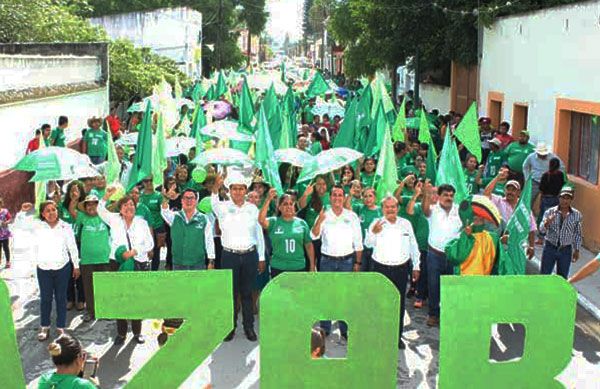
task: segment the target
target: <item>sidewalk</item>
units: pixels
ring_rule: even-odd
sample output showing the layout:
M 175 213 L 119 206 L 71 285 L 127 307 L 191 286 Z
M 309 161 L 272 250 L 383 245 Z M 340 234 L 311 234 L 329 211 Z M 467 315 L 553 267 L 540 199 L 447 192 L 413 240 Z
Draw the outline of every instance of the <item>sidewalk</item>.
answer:
M 575 288 L 578 290 L 578 300 L 579 304 L 598 320 L 600 320 L 600 274 L 595 274 L 586 279 L 575 284 Z M 580 259 L 575 263 L 571 263 L 570 274 L 571 275 L 582 268 L 585 264 L 597 255 L 582 247 L 580 254 Z M 531 262 L 538 273 L 541 265 L 542 250 L 544 246 L 536 246 L 534 259 Z

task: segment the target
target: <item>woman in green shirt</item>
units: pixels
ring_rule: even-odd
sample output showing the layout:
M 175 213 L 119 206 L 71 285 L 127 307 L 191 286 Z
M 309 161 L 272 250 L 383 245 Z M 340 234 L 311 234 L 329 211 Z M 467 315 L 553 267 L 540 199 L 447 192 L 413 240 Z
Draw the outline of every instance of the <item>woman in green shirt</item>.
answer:
M 84 187 L 82 181 L 74 180 L 67 185 L 65 197 L 59 204 L 58 210 L 60 219 L 71 225 L 72 228 L 75 235 L 77 247 L 80 249 L 80 235 L 75 222 L 76 215 L 70 212 L 71 203 L 77 208 L 81 205 L 85 197 Z M 75 306 L 78 311 L 84 310 L 86 301 L 84 291 L 84 287 L 82 277 L 76 279 L 70 278 L 67 291 L 67 309 L 70 310 Z
M 484 165 L 477 166 L 477 160 L 475 156 L 469 155 L 466 160 L 465 163 L 464 173 L 466 181 L 466 188 L 470 194 L 478 194 L 483 184 L 482 180 L 482 176 L 484 168 Z
M 370 157 L 371 158 L 366 158 L 363 164 L 363 168 L 360 177 L 363 187 L 373 187 L 374 180 L 375 176 L 376 163 L 374 158 Z
M 363 233 L 363 241 L 366 237 L 368 228 L 375 219 L 382 216 L 382 212 L 380 207 L 376 205 L 376 196 L 375 189 L 371 187 L 363 189 L 362 196 L 362 204 L 359 204 L 352 207 L 352 211 L 358 215 Z M 363 257 L 361 271 L 371 271 L 372 269 L 371 258 L 373 247 L 364 246 Z
M 161 215 L 161 206 L 163 201 L 163 197 L 161 193 L 155 190 L 153 183 L 152 176 L 149 176 L 142 181 L 143 185 L 143 189 L 140 195 L 140 203 L 145 205 L 150 211 L 151 222 L 150 226 L 152 230 L 154 245 L 151 263 L 151 270 L 154 271 L 158 270 L 160 263 L 160 250 L 165 243 L 166 233 L 164 225 L 164 221 Z
M 319 176 L 315 180 L 314 184 L 308 185 L 298 202 L 303 217 L 310 229 L 313 226 L 321 210 L 330 206 L 330 199 L 329 194 L 327 191 L 327 184 L 323 176 Z M 319 268 L 320 260 L 320 254 L 321 240 L 314 240 L 313 245 L 315 253 L 315 257 L 317 262 L 317 269 Z
M 45 373 L 40 379 L 38 385 L 38 389 L 94 389 L 98 387 L 99 383 L 98 378 L 94 376 L 87 379 L 79 378 L 78 375 L 83 372 L 87 356 L 87 354 L 82 348 L 81 344 L 77 339 L 66 334 L 63 334 L 48 346 L 48 350 L 56 367 L 56 371 Z
M 93 292 L 93 273 L 111 270 L 109 257 L 110 255 L 110 231 L 108 226 L 98 215 L 97 208 L 99 201 L 98 197 L 94 195 L 88 195 L 85 199 L 83 203 L 84 212 L 79 211 L 71 204 L 70 212 L 75 216 L 75 224 L 77 227 L 80 245 L 80 263 L 81 275 L 87 310 L 83 318 L 84 323 L 95 320 L 94 295 Z
M 308 258 L 310 271 L 316 271 L 314 247 L 310 237 L 310 230 L 308 224 L 303 220 L 295 216 L 295 204 L 293 198 L 289 194 L 285 194 L 280 197 L 278 203 L 278 210 L 279 216 L 266 218 L 271 201 L 277 196 L 275 189 L 271 189 L 268 194 L 259 214 L 259 223 L 267 232 L 272 244 L 271 273 L 271 277 L 273 278 L 285 271 L 304 271 L 306 267 L 305 251 Z

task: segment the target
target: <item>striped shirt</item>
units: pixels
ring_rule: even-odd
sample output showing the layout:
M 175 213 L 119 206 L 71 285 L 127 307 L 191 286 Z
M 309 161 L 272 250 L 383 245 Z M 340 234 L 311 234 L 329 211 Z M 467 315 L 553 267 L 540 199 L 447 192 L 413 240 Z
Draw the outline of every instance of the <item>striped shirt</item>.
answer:
M 563 221 L 563 219 L 557 205 L 547 210 L 544 214 L 543 219 L 540 225 L 540 232 L 546 233 L 546 240 L 556 246 L 567 246 L 572 245 L 575 250 L 579 250 L 582 242 L 582 228 L 581 224 L 582 220 L 582 214 L 576 209 L 571 207 L 569 212 Z M 547 229 L 545 225 L 546 220 L 556 213 L 556 215 L 548 227 Z

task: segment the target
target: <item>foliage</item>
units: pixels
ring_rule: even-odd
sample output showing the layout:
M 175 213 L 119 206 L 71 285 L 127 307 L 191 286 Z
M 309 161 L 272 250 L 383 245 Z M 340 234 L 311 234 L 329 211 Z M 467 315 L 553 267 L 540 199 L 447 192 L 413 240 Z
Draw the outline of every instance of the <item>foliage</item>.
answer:
M 491 25 L 496 17 L 564 4 L 578 2 L 574 0 L 515 0 L 507 6 L 507 0 L 439 0 L 433 3 L 416 0 L 341 0 L 333 2 L 332 14 L 329 20 L 328 27 L 337 41 L 347 47 L 345 55 L 347 75 L 356 76 L 374 73 L 378 68 L 386 67 L 393 69 L 418 52 L 422 71 L 434 70 L 451 60 L 467 65 L 475 64 L 477 60 L 477 28 Z

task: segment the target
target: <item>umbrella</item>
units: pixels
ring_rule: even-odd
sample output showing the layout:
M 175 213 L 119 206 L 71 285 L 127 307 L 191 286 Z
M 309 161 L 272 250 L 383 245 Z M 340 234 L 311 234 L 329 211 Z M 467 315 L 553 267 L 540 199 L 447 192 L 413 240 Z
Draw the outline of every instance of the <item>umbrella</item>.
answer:
M 221 120 L 225 118 L 230 114 L 232 109 L 231 105 L 224 101 L 214 101 L 207 104 L 211 107 L 213 117 L 217 120 Z
M 68 148 L 52 146 L 37 150 L 23 157 L 14 167 L 15 170 L 35 172 L 35 174 L 30 181 L 34 182 L 39 181 L 72 179 L 83 177 L 97 176 L 100 174 L 93 166 L 88 156 Z
M 336 170 L 357 160 L 363 156 L 363 154 L 350 148 L 341 147 L 327 150 L 320 153 L 311 160 L 302 171 L 297 181 L 298 183 L 302 182 L 309 181 L 316 177 Z
M 181 98 L 177 100 L 177 108 L 180 109 L 181 109 L 181 107 L 185 105 L 189 107 L 190 109 L 195 107 L 195 103 L 192 101 L 186 98 Z
M 200 129 L 200 133 L 207 136 L 214 137 L 220 139 L 227 139 L 237 141 L 241 141 L 250 142 L 254 140 L 253 135 L 243 133 L 238 131 L 238 121 L 223 120 L 221 121 L 216 121 Z
M 135 146 L 137 143 L 138 133 L 136 132 L 132 132 L 134 133 L 130 133 L 122 134 L 115 142 L 116 145 L 122 145 Z
M 332 102 L 328 103 L 324 102 L 320 102 L 315 105 L 311 111 L 315 115 L 321 115 L 328 114 L 329 117 L 332 118 L 337 115 L 343 118 L 345 113 L 344 108 L 338 103 Z
M 189 150 L 196 145 L 196 141 L 194 138 L 179 136 L 166 139 L 166 157 L 175 157 L 181 154 L 188 154 Z
M 296 148 L 289 148 L 285 149 L 280 149 L 275 151 L 274 156 L 275 160 L 279 163 L 288 163 L 294 166 L 303 167 L 312 161 L 314 158 L 313 156 L 306 152 Z
M 227 166 L 252 166 L 253 162 L 248 155 L 239 150 L 228 148 L 217 148 L 215 149 L 211 149 L 201 153 L 194 159 L 190 162 L 201 166 L 205 166 L 209 164 L 213 164 Z

